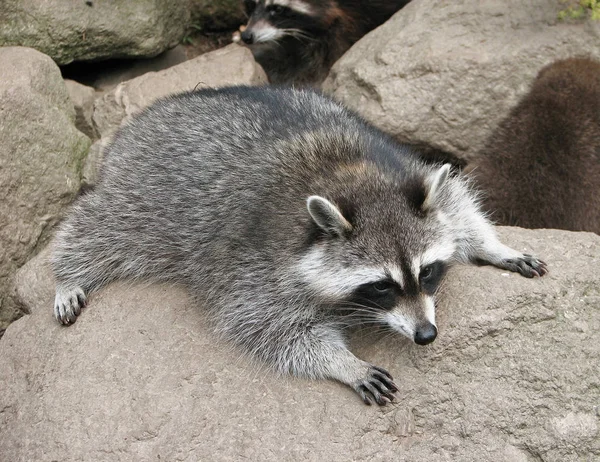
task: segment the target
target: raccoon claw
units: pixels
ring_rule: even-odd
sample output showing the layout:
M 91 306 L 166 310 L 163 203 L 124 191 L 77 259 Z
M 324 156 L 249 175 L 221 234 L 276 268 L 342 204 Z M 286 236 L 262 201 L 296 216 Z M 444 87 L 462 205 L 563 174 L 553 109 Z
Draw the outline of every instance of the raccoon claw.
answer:
M 394 394 L 398 389 L 389 373 L 385 370 L 379 367 L 371 366 L 368 371 L 366 377 L 357 381 L 353 386 L 353 388 L 367 405 L 373 405 L 373 398 L 377 404 L 383 406 L 394 400 Z
M 548 273 L 547 264 L 533 256 L 525 253 L 521 258 L 508 259 L 503 261 L 503 267 L 508 270 L 519 273 L 526 278 L 541 277 Z
M 82 289 L 78 288 L 72 289 L 65 289 L 57 288 L 54 307 L 54 314 L 56 318 L 61 324 L 68 325 L 75 322 L 86 302 L 86 297 Z

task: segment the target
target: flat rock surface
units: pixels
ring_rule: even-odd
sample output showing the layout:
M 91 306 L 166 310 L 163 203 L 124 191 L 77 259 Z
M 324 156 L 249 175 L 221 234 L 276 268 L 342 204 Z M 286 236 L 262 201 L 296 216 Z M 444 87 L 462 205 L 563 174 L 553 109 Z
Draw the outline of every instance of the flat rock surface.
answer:
M 382 408 L 365 406 L 349 388 L 329 381 L 307 381 L 279 377 L 253 363 L 210 333 L 201 309 L 190 302 L 183 289 L 171 286 L 115 284 L 93 296 L 77 322 L 68 328 L 58 325 L 52 317 L 53 285 L 46 261 L 47 251 L 26 265 L 18 274 L 18 291 L 32 313 L 12 324 L 0 342 L 0 459 L 10 461 L 248 460 L 515 461 L 591 461 L 600 459 L 600 337 L 600 236 L 588 233 L 500 228 L 502 239 L 515 248 L 541 256 L 549 263 L 550 273 L 542 279 L 528 279 L 493 268 L 457 267 L 450 271 L 438 307 L 439 337 L 431 346 L 419 347 L 396 335 L 358 332 L 352 350 L 359 356 L 391 371 L 400 389 L 397 402 Z
M 484 154 L 481 149 L 487 137 L 525 93 L 539 70 L 557 59 L 581 55 L 600 58 L 600 21 L 561 22 L 557 20 L 558 12 L 567 6 L 558 0 L 481 0 L 475 3 L 471 0 L 418 0 L 410 3 L 383 25 L 361 39 L 335 64 L 323 86 L 325 90 L 401 141 L 428 146 L 447 152 L 467 163 Z

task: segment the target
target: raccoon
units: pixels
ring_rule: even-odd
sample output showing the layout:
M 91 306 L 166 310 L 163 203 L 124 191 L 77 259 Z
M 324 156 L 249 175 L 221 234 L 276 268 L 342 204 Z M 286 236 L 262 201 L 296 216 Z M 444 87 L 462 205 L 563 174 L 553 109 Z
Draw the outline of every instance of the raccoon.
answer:
M 325 78 L 332 65 L 347 49 L 364 35 L 387 20 L 397 11 L 406 5 L 411 0 L 375 0 L 369 1 L 347 0 L 244 0 L 244 7 L 249 18 L 247 26 L 241 35 L 241 40 L 250 47 L 257 61 L 265 70 L 271 83 L 282 83 L 298 85 L 319 85 Z
M 96 189 L 81 197 L 57 233 L 52 262 L 57 285 L 54 312 L 61 324 L 73 324 L 91 294 L 115 279 L 176 282 L 184 285 L 205 306 L 219 333 L 279 372 L 307 378 L 330 378 L 351 386 L 367 404 L 387 404 L 398 389 L 388 371 L 355 357 L 347 347 L 347 329 L 360 324 L 380 324 L 391 328 L 423 346 L 437 338 L 434 296 L 448 267 L 456 262 L 489 264 L 530 277 L 545 275 L 546 263 L 501 244 L 481 211 L 466 179 L 451 172 L 448 165 L 426 166 L 408 147 L 399 144 L 334 101 L 312 90 L 244 86 L 184 93 L 157 101 L 119 130 L 107 151 Z
M 576 231 L 590 231 L 600 234 L 600 205 L 597 198 L 600 193 L 600 62 L 588 59 L 572 58 L 555 62 L 540 71 L 529 92 L 510 113 L 488 140 L 482 159 L 472 168 L 480 186 L 485 191 L 484 208 L 495 213 L 494 218 L 502 224 L 534 228 L 558 228 Z

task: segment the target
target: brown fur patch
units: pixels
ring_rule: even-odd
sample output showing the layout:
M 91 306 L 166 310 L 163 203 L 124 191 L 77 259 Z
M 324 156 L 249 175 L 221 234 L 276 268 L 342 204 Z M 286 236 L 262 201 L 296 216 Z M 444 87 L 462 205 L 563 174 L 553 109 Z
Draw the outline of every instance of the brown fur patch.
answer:
M 341 165 L 336 172 L 336 177 L 359 176 L 363 175 L 367 171 L 368 167 L 365 161 L 357 161 L 359 162 L 348 163 Z
M 481 161 L 472 170 L 477 181 L 485 193 L 484 206 L 500 224 L 521 226 L 531 228 L 556 228 L 600 232 L 600 63 L 589 59 L 573 58 L 555 62 L 540 71 L 530 91 L 511 112 L 489 139 Z
M 339 38 L 346 42 L 353 43 L 361 37 L 356 18 L 354 18 L 349 14 L 343 10 L 337 5 L 333 4 L 331 8 L 327 9 L 324 22 L 330 26 L 337 22 L 341 26 L 340 28 L 345 36 Z

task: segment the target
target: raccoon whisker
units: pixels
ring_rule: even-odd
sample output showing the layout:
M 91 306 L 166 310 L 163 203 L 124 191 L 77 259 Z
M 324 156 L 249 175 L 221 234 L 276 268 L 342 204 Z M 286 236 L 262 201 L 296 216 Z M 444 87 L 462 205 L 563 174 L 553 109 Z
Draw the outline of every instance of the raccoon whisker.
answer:
M 381 310 L 387 310 L 380 305 L 376 303 L 371 301 L 375 306 L 365 305 L 367 304 L 362 303 L 345 300 L 337 302 L 333 302 L 333 306 L 340 307 L 356 307 L 371 310 L 375 312 L 379 312 Z
M 343 317 L 339 322 L 358 320 L 371 321 L 375 323 L 380 323 L 384 322 L 383 320 L 379 319 L 374 316 L 365 316 L 364 314 L 356 313 L 357 314 L 352 314 L 344 315 Z
M 388 339 L 390 338 L 399 336 L 400 334 L 396 331 L 386 326 L 384 326 L 386 327 L 380 331 L 383 332 L 383 336 L 379 339 L 379 341 L 384 342 Z
M 443 279 L 438 286 L 435 291 L 433 295 L 435 296 L 439 294 L 439 293 L 443 291 L 447 284 L 445 279 Z
M 384 322 L 383 320 L 377 317 L 370 313 L 351 313 L 349 314 L 341 315 L 341 321 L 350 320 L 373 320 L 373 322 Z
M 270 53 L 280 52 L 282 50 L 286 51 L 285 50 L 285 48 L 284 44 L 283 44 L 278 41 L 285 37 L 284 35 L 281 36 L 275 39 L 263 42 L 257 42 L 256 45 L 257 45 L 264 48 L 269 50 L 269 54 Z M 277 50 L 273 49 L 277 48 Z
M 299 39 L 303 39 L 314 42 L 319 41 L 313 36 L 300 29 L 292 28 L 288 28 L 286 29 L 280 29 L 281 33 L 282 31 L 283 36 L 288 36 L 293 37 Z
M 368 320 L 364 318 L 359 318 L 361 319 L 356 319 L 351 322 L 341 322 L 340 327 L 344 329 L 351 329 L 358 326 L 365 327 L 377 327 L 381 325 L 381 321 L 373 320 Z
M 332 311 L 337 314 L 344 319 L 353 318 L 359 318 L 359 317 L 371 319 L 376 319 L 382 322 L 381 315 L 381 310 L 370 307 L 360 306 L 361 305 L 352 306 L 348 306 L 340 305 L 334 307 Z
M 376 323 L 378 322 L 380 323 L 385 321 L 377 317 L 370 313 L 351 313 L 349 314 L 340 315 L 340 317 L 336 320 L 339 322 L 358 320 L 372 321 Z
M 368 312 L 351 312 L 349 313 L 344 313 L 339 315 L 341 320 L 349 320 L 358 319 L 373 320 L 376 322 L 385 322 L 374 313 Z
M 387 311 L 387 309 L 380 305 L 372 301 L 371 302 L 371 303 L 376 306 L 371 306 L 362 304 L 355 302 L 345 302 L 347 303 L 360 308 L 372 310 L 377 313 L 379 313 L 382 311 Z
M 335 304 L 329 305 L 334 307 L 335 309 L 344 310 L 362 309 L 374 312 L 378 312 L 381 310 L 380 309 L 366 305 L 361 304 L 354 302 L 348 302 L 344 301 L 346 302 L 339 302 L 339 304 Z
M 385 322 L 382 318 L 377 317 L 370 313 L 353 313 L 351 314 L 344 315 L 336 321 L 348 327 L 360 325 L 361 326 L 369 325 L 374 326 L 378 326 Z
M 365 314 L 368 314 L 374 316 L 379 316 L 382 310 L 375 308 L 366 306 L 358 305 L 340 305 L 338 306 L 334 306 L 334 310 L 338 312 L 344 312 L 343 315 L 346 316 L 350 316 L 354 312 Z

